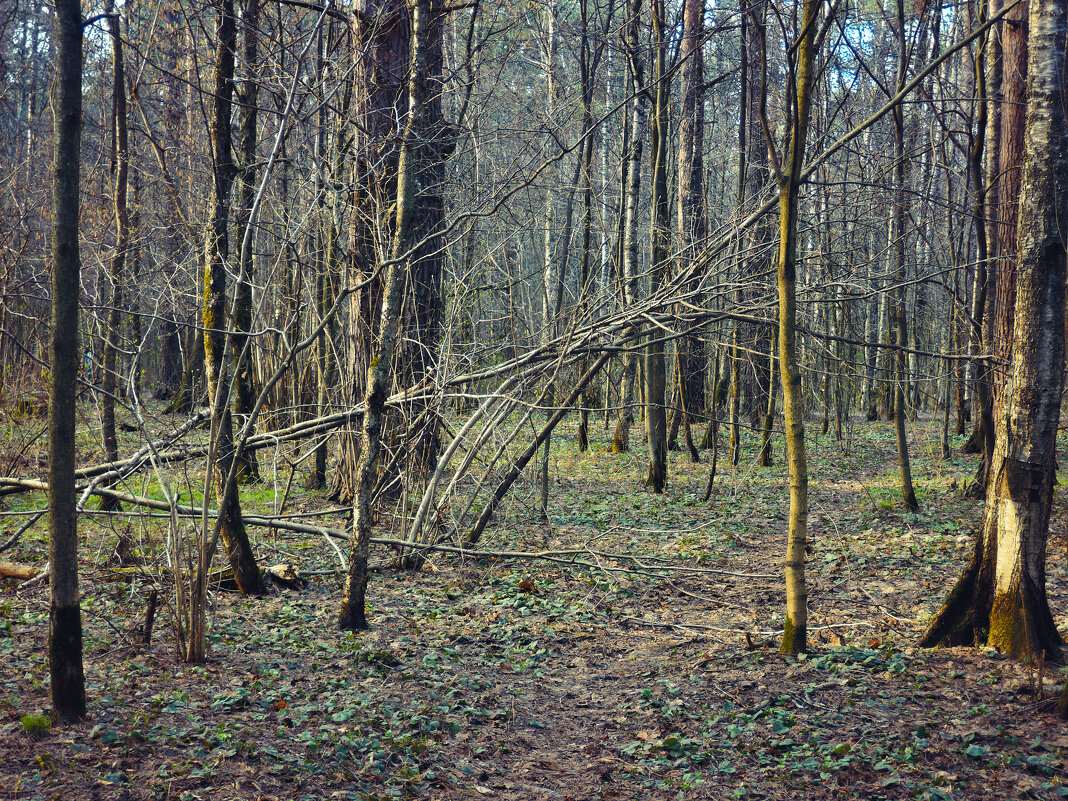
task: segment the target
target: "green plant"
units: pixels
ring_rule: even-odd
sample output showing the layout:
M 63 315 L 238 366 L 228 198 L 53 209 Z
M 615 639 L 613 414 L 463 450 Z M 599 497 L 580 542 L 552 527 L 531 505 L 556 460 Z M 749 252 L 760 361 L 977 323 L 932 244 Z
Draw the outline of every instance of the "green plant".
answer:
M 46 715 L 25 715 L 21 717 L 21 725 L 24 732 L 31 737 L 42 737 L 50 731 L 52 724 L 52 718 Z

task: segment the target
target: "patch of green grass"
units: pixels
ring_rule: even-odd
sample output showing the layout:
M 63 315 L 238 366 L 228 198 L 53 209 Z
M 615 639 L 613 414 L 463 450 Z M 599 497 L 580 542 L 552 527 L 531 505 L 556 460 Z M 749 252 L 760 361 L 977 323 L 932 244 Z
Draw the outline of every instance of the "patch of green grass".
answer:
M 53 723 L 51 717 L 46 715 L 23 715 L 20 720 L 22 729 L 24 733 L 33 738 L 39 738 L 44 736 L 50 732 Z

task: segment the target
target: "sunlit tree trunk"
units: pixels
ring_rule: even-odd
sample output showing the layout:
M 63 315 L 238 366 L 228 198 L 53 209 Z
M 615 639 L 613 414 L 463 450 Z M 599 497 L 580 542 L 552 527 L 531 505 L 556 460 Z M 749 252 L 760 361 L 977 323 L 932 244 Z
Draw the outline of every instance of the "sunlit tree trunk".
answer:
M 1046 545 L 1055 473 L 1055 449 L 1064 380 L 1064 334 L 1066 259 L 1062 210 L 1068 193 L 1068 122 L 1065 118 L 1064 72 L 1068 5 L 1062 0 L 1030 4 L 1029 81 L 1017 224 L 1012 356 L 996 423 L 996 439 L 983 519 L 972 559 L 920 641 L 924 645 L 968 645 L 982 641 L 1019 659 L 1059 658 L 1062 641 L 1049 610 L 1045 586 Z
M 796 654 L 807 650 L 807 588 L 805 570 L 808 512 L 808 477 L 804 430 L 804 411 L 796 335 L 796 296 L 798 196 L 811 106 L 811 94 L 815 64 L 815 30 L 820 7 L 820 0 L 803 0 L 801 26 L 793 68 L 794 107 L 791 123 L 789 148 L 779 174 L 780 239 L 778 257 L 779 331 L 779 358 L 783 398 L 790 492 L 790 507 L 785 561 L 786 603 L 782 652 Z

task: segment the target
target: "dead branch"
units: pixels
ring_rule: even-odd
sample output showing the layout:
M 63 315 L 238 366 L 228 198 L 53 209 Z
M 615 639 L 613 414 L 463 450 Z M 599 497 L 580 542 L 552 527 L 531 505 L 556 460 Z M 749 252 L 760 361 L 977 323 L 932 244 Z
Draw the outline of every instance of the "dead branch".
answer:
M 11 578 L 23 580 L 34 578 L 41 572 L 41 568 L 36 566 L 5 562 L 0 562 L 0 578 Z

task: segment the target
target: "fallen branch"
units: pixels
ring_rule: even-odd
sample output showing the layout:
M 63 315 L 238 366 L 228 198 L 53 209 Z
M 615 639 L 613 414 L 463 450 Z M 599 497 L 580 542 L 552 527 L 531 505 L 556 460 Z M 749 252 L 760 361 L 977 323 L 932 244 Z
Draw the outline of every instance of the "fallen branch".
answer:
M 536 552 L 475 550 L 468 548 L 437 543 L 414 543 L 407 540 L 371 537 L 373 544 L 405 549 L 450 553 L 469 558 L 541 560 L 608 572 L 642 574 L 658 577 L 663 573 L 680 573 L 750 578 L 775 579 L 777 574 L 743 572 L 674 565 L 648 564 L 640 560 L 649 558 L 593 550 L 586 548 Z M 265 516 L 245 513 L 242 518 L 247 526 L 323 536 L 329 543 L 331 538 L 348 540 L 350 535 L 342 529 L 295 522 L 291 519 Z M 127 504 L 176 513 L 180 518 L 199 518 L 203 516 L 204 508 L 192 505 L 174 504 L 106 487 L 94 487 L 91 494 L 111 498 Z M 0 483 L 14 482 L 25 491 L 48 491 L 47 482 L 31 479 L 2 478 Z M 577 558 L 583 555 L 606 560 L 632 563 L 633 567 L 611 567 Z
M 41 572 L 41 568 L 35 566 L 6 562 L 0 562 L 0 578 L 13 578 L 23 580 L 34 578 Z

